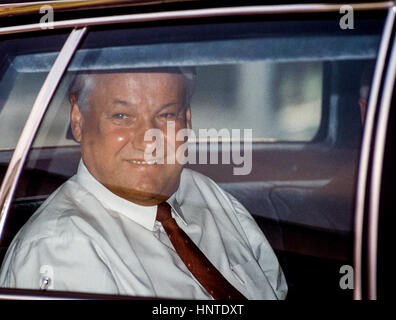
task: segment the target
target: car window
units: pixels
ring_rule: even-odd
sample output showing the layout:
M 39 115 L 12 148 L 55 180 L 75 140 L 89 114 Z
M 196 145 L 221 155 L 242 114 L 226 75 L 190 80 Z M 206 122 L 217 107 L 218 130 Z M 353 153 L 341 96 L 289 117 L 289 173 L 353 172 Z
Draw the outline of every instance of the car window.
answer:
M 373 69 L 381 36 L 383 20 L 364 17 L 356 20 L 356 28 L 351 31 L 341 30 L 336 18 L 314 16 L 306 21 L 275 20 L 262 18 L 257 21 L 217 22 L 156 27 L 143 25 L 136 28 L 125 25 L 106 28 L 92 28 L 71 62 L 42 122 L 25 164 L 10 211 L 10 217 L 18 216 L 22 220 L 31 216 L 55 190 L 76 173 L 81 157 L 80 147 L 70 129 L 70 91 L 78 74 L 97 74 L 118 73 L 124 70 L 146 72 L 168 69 L 192 70 L 196 78 L 191 97 L 192 130 L 189 141 L 186 167 L 209 177 L 245 207 L 257 222 L 274 250 L 284 272 L 289 288 L 289 298 L 312 298 L 319 294 L 324 297 L 351 298 L 352 292 L 340 287 L 340 267 L 352 264 L 354 192 L 363 120 L 360 104 L 368 96 Z M 13 149 L 22 126 L 28 114 L 26 105 L 36 94 L 56 56 L 56 51 L 46 52 L 22 53 L 14 59 L 18 65 L 25 66 L 32 61 L 38 66 L 17 79 L 15 85 L 4 90 L 9 92 L 0 113 L 1 130 L 13 132 L 14 140 L 1 140 L 1 150 Z M 14 110 L 20 110 L 24 115 L 16 120 Z M 16 221 L 14 229 L 19 229 L 21 221 Z M 8 243 L 13 239 L 10 232 Z
M 305 63 L 252 62 L 243 64 L 201 66 L 197 67 L 197 81 L 192 102 L 194 121 L 194 129 L 236 129 L 251 128 L 253 141 L 258 142 L 293 141 L 311 141 L 319 130 L 322 108 L 322 92 L 323 62 L 303 62 Z M 15 146 L 23 125 L 26 120 L 30 110 L 26 107 L 26 100 L 34 99 L 46 76 L 46 72 L 25 72 L 18 80 L 4 105 L 0 124 L 3 132 L 9 132 L 11 139 L 2 141 L 1 150 L 9 149 Z M 48 114 L 41 127 L 33 147 L 50 147 L 76 145 L 67 133 L 69 127 L 67 121 L 69 114 L 67 106 L 69 102 L 66 96 L 62 96 L 61 92 L 67 92 L 69 82 L 64 80 L 56 98 L 53 102 Z M 213 82 L 213 74 L 218 75 Z M 17 61 L 23 57 L 16 57 Z M 305 81 L 297 81 L 301 78 Z M 29 60 L 27 55 L 24 59 Z
M 0 155 L 1 171 L 0 176 L 3 177 L 6 169 L 25 123 L 28 117 L 36 97 L 53 62 L 49 60 L 45 62 L 49 65 L 42 66 L 29 58 L 31 54 L 35 55 L 57 54 L 67 37 L 67 33 L 63 32 L 52 36 L 36 35 L 32 35 L 20 38 L 9 36 L 2 36 L 0 43 L 0 134 Z

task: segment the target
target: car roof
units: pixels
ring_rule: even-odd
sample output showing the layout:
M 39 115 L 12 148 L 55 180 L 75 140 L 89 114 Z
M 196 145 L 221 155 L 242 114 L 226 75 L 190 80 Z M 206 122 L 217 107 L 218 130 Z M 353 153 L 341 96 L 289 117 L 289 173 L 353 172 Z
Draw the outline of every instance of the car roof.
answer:
M 55 12 L 83 10 L 97 10 L 113 8 L 139 7 L 143 6 L 162 5 L 162 6 L 170 4 L 181 6 L 189 5 L 196 7 L 225 7 L 236 6 L 259 5 L 276 5 L 299 4 L 312 4 L 316 3 L 325 4 L 340 4 L 340 1 L 331 1 L 327 0 L 315 1 L 310 0 L 304 1 L 295 1 L 291 0 L 287 1 L 243 0 L 93 0 L 89 1 L 71 0 L 52 0 L 24 1 L 24 0 L 12 2 L 5 0 L 0 0 L 0 17 L 5 16 L 13 16 L 37 13 L 42 6 L 46 5 L 50 5 Z M 389 1 L 373 0 L 369 1 L 349 0 L 347 4 L 362 3 L 391 3 L 394 1 Z
M 173 12 L 186 10 L 212 9 L 217 10 L 223 8 L 232 9 L 236 7 L 242 8 L 243 7 L 260 6 L 261 11 L 264 7 L 268 6 L 268 13 L 276 13 L 277 9 L 284 13 L 297 12 L 303 13 L 307 11 L 338 11 L 341 5 L 338 1 L 331 1 L 325 0 L 315 1 L 311 0 L 301 1 L 290 0 L 286 1 L 248 0 L 99 0 L 81 1 L 77 0 L 27 1 L 22 0 L 10 3 L 9 0 L 0 0 L 0 18 L 3 31 L 8 28 L 17 26 L 37 24 L 46 13 L 49 12 L 49 8 L 42 8 L 49 5 L 56 21 L 71 21 L 75 19 L 80 19 L 101 17 L 124 16 L 128 14 L 150 13 Z M 381 1 L 377 0 L 367 1 L 349 0 L 347 5 L 355 5 L 362 10 L 380 10 L 387 9 L 394 5 L 394 1 Z

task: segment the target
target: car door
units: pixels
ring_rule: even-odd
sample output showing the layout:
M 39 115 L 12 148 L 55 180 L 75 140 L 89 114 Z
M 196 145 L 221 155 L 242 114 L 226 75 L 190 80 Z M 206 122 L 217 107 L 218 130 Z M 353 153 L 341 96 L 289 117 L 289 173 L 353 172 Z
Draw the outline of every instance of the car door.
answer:
M 195 137 L 189 142 L 191 157 L 187 167 L 208 176 L 245 206 L 259 225 L 276 253 L 288 282 L 290 299 L 352 299 L 353 288 L 357 299 L 356 287 L 343 277 L 344 270 L 357 270 L 355 281 L 358 288 L 359 269 L 356 264 L 360 241 L 355 233 L 355 201 L 360 160 L 359 182 L 361 177 L 365 141 L 373 134 L 370 125 L 379 96 L 373 93 L 373 74 L 382 77 L 389 63 L 381 63 L 381 53 L 388 50 L 387 40 L 392 7 L 373 5 L 366 10 L 351 6 L 355 24 L 345 24 L 339 5 L 307 6 L 281 5 L 232 8 L 205 8 L 165 12 L 165 17 L 158 13 L 122 14 L 113 17 L 99 16 L 92 18 L 57 21 L 54 30 L 41 31 L 37 24 L 32 34 L 44 33 L 62 40 L 63 47 L 55 50 L 42 46 L 42 51 L 27 49 L 13 53 L 13 64 L 41 79 L 44 86 L 29 94 L 36 98 L 24 128 L 13 134 L 17 136 L 22 132 L 18 142 L 2 151 L 8 168 L 3 179 L 1 193 L 3 242 L 6 248 L 18 230 L 52 192 L 75 173 L 81 154 L 70 133 L 68 118 L 67 86 L 73 74 L 78 71 L 104 69 L 118 70 L 126 67 L 193 66 L 197 69 L 198 79 L 192 102 L 193 122 Z M 22 83 L 2 90 L 4 101 L 18 105 L 7 94 L 22 95 L 25 87 Z M 371 99 L 363 128 L 358 100 L 371 91 Z M 77 27 L 70 33 L 55 34 L 72 24 Z M 358 195 L 357 205 L 368 195 Z M 6 45 L 4 57 L 13 49 Z M 8 59 L 4 69 L 11 74 Z M 7 296 L 11 289 L 4 289 Z M 12 27 L 2 31 L 9 33 Z
M 356 271 L 356 289 L 354 293 L 355 299 L 368 299 L 373 300 L 390 298 L 392 290 L 388 281 L 392 264 L 387 253 L 391 244 L 391 224 L 395 220 L 391 213 L 392 209 L 391 190 L 394 179 L 394 169 L 390 162 L 394 160 L 394 106 L 395 58 L 395 46 L 394 27 L 395 10 L 389 10 L 381 50 L 381 58 L 378 59 L 376 69 L 376 84 L 372 91 L 370 113 L 363 142 L 360 164 L 359 177 L 359 185 L 356 203 L 355 267 Z M 383 73 L 379 71 L 383 68 Z

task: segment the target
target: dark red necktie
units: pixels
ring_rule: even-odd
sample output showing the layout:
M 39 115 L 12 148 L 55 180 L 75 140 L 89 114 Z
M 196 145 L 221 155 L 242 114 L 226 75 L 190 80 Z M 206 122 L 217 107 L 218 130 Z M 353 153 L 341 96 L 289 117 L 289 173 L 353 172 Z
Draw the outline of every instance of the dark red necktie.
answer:
M 171 208 L 169 204 L 165 202 L 158 204 L 157 215 L 157 220 L 161 222 L 170 240 L 181 259 L 193 275 L 214 299 L 219 300 L 246 300 L 246 298 L 225 279 L 222 275 L 212 264 L 182 229 L 178 225 L 171 215 Z

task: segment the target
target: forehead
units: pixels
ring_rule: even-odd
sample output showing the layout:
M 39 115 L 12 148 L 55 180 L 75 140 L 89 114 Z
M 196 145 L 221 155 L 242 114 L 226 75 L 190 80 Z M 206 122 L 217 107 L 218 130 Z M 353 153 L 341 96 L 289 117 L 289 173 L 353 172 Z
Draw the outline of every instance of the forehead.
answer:
M 80 78 L 81 89 L 79 99 L 82 106 L 92 106 L 91 110 L 107 110 L 112 107 L 121 105 L 128 106 L 145 106 L 138 109 L 141 111 L 154 111 L 164 105 L 169 104 L 184 105 L 187 98 L 187 83 L 184 75 L 180 73 L 160 72 L 122 72 L 118 73 L 105 73 L 85 74 L 84 78 Z
M 159 72 L 127 72 L 123 73 L 115 73 L 97 74 L 89 75 L 93 82 L 94 87 L 106 87 L 106 90 L 123 90 L 127 89 L 154 90 L 159 93 L 162 90 L 178 92 L 185 87 L 185 78 L 181 73 Z

